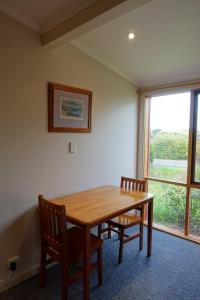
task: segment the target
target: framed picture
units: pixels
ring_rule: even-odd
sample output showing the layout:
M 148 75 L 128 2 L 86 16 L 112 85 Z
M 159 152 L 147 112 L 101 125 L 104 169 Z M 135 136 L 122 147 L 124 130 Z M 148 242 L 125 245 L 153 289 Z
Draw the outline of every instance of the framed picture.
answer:
M 48 85 L 48 131 L 51 132 L 91 132 L 91 119 L 92 97 L 92 92 L 87 90 L 72 87 L 50 82 Z

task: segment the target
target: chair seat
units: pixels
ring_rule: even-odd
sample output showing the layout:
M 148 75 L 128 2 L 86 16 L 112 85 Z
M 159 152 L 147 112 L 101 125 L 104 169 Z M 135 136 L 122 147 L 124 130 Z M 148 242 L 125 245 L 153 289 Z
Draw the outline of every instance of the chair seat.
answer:
M 126 228 L 130 227 L 136 224 L 139 224 L 142 220 L 141 216 L 136 215 L 134 211 L 130 211 L 126 213 L 125 213 L 114 218 L 108 221 L 107 222 L 108 225 L 116 226 L 117 227 L 122 226 Z
M 84 252 L 84 232 L 81 228 L 77 227 L 73 227 L 69 229 L 68 230 L 68 241 L 69 249 L 68 247 L 69 255 L 69 260 L 74 260 L 74 259 L 82 257 Z M 102 247 L 103 241 L 98 237 L 92 234 L 90 234 L 91 250 L 92 251 L 94 251 Z

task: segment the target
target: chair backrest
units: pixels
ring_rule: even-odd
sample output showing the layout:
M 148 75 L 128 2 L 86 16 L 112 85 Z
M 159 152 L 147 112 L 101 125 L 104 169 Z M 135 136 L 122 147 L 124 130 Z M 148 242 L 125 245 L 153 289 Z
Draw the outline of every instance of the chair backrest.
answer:
M 54 204 L 49 201 L 45 200 L 41 194 L 38 198 L 39 202 L 40 213 L 41 225 L 41 236 L 43 245 L 47 248 L 52 249 L 58 253 L 59 254 L 66 249 L 67 237 L 67 227 L 65 206 L 58 205 Z
M 121 177 L 121 182 L 120 187 L 125 190 L 132 190 L 144 192 L 146 191 L 146 180 L 140 180 L 132 178 L 125 177 Z

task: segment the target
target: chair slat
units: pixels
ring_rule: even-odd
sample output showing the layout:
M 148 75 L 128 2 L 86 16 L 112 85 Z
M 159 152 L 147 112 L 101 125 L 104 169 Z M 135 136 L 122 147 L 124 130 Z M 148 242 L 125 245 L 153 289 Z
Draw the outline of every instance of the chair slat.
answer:
M 44 286 L 45 280 L 46 264 L 50 261 L 47 259 L 47 255 L 51 257 L 51 261 L 57 261 L 61 264 L 62 268 L 63 275 L 62 294 L 62 300 L 68 300 L 67 291 L 70 280 L 76 280 L 83 275 L 83 271 L 79 272 L 74 275 L 68 274 L 68 268 L 69 262 L 77 262 L 78 259 L 83 258 L 84 248 L 84 232 L 81 228 L 75 227 L 71 228 L 67 231 L 66 212 L 64 206 L 54 204 L 46 200 L 40 194 L 39 198 L 39 202 L 41 225 L 41 257 L 40 276 L 40 280 L 41 286 Z M 102 284 L 102 240 L 95 236 L 91 234 L 90 236 L 91 240 L 91 252 L 96 250 L 97 254 L 97 261 L 94 266 L 98 268 L 99 284 Z
M 130 212 L 130 215 L 126 214 L 123 214 L 115 218 L 108 221 L 107 220 L 108 227 L 101 230 L 101 227 L 98 228 L 99 235 L 103 232 L 108 231 L 108 238 L 111 238 L 111 231 L 117 232 L 119 236 L 120 240 L 119 254 L 118 263 L 122 263 L 123 244 L 137 237 L 141 238 L 140 239 L 140 250 L 142 250 L 143 246 L 143 228 L 144 210 L 144 206 L 142 206 L 137 208 L 137 209 Z M 138 191 L 145 192 L 146 190 L 146 181 L 144 180 L 139 180 L 134 178 L 122 177 L 121 176 L 120 187 L 124 190 L 134 191 Z M 139 224 L 140 229 L 138 233 L 132 235 L 127 238 L 127 236 L 124 232 L 125 229 L 133 226 L 137 224 Z M 138 216 L 138 212 L 139 210 L 139 214 Z
M 121 185 L 120 183 L 121 188 L 122 188 L 130 190 L 140 191 L 145 192 L 146 190 L 146 181 L 144 180 L 140 180 L 132 178 L 125 177 L 121 177 Z

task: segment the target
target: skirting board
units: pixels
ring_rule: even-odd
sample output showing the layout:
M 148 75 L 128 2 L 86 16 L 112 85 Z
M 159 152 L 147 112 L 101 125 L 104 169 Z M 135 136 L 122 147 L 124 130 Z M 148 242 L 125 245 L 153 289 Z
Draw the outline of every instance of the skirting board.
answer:
M 38 264 L 31 268 L 17 275 L 11 276 L 10 277 L 3 280 L 0 280 L 0 293 L 1 293 L 7 290 L 12 287 L 13 287 L 34 276 L 38 274 L 39 272 L 40 265 Z M 47 268 L 50 268 L 56 264 L 56 262 L 50 263 L 52 264 L 47 265 Z M 72 227 L 72 224 L 69 223 L 68 226 L 68 228 Z
M 34 266 L 30 269 L 19 274 L 19 275 L 11 277 L 11 278 L 5 280 L 0 282 L 0 293 L 1 293 L 18 284 L 34 276 L 39 273 L 39 264 L 35 266 Z
M 12 278 L 12 275 L 10 278 L 0 281 L 0 293 L 4 292 L 5 291 L 12 287 L 16 286 L 16 285 L 21 283 L 26 280 L 38 274 L 39 272 L 40 265 L 38 264 L 31 268 L 15 276 L 15 274 Z M 47 265 L 47 268 L 50 268 L 56 264 L 56 262 Z M 97 228 L 92 229 L 92 233 L 97 234 Z M 107 238 L 106 233 L 102 234 L 103 239 L 104 238 Z M 71 227 L 69 224 L 69 228 Z M 116 233 L 111 233 L 114 234 Z
M 13 287 L 34 276 L 38 274 L 39 273 L 40 265 L 38 264 L 28 270 L 23 272 L 16 276 L 12 277 L 8 279 L 6 279 L 0 282 L 0 293 L 1 293 L 7 290 L 12 287 Z M 53 262 L 46 267 L 49 268 L 53 267 L 56 263 L 57 262 Z

